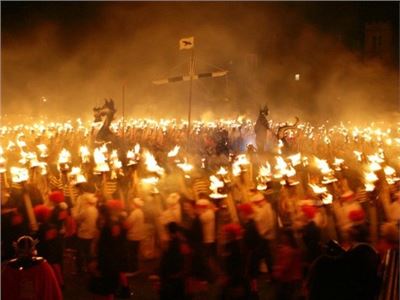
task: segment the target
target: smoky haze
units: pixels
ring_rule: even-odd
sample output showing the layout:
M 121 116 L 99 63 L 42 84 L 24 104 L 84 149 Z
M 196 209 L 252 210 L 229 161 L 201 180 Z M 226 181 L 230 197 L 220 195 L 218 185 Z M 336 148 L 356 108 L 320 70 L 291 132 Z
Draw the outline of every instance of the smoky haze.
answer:
M 186 117 L 189 91 L 189 84 L 185 82 L 156 86 L 151 81 L 187 73 L 190 51 L 178 51 L 179 38 L 195 36 L 196 72 L 207 72 L 222 69 L 229 71 L 228 77 L 196 80 L 193 84 L 193 118 L 236 117 L 242 113 L 254 118 L 261 104 L 268 103 L 273 117 L 286 120 L 295 115 L 305 120 L 332 118 L 366 119 L 398 109 L 398 66 L 383 66 L 379 61 L 364 60 L 361 52 L 347 47 L 336 35 L 323 30 L 308 20 L 303 9 L 288 3 L 241 3 L 229 2 L 209 3 L 123 2 L 72 4 L 60 3 L 40 3 L 42 9 L 23 14 L 26 19 L 2 22 L 2 114 L 20 113 L 33 115 L 46 114 L 52 118 L 74 117 L 91 118 L 92 108 L 103 103 L 105 98 L 114 98 L 117 108 L 117 117 L 121 115 L 122 87 L 125 83 L 125 115 L 132 117 Z M 9 10 L 2 8 L 2 19 Z M 295 81 L 295 74 L 300 74 L 300 80 Z

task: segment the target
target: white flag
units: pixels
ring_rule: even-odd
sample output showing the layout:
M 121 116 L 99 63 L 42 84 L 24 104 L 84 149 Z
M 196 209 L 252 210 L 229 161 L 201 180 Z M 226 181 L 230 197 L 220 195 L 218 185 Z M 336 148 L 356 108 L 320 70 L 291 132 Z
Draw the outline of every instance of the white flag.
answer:
M 194 37 L 187 37 L 189 38 L 184 38 L 180 39 L 179 44 L 179 49 L 182 50 L 192 49 L 194 46 Z

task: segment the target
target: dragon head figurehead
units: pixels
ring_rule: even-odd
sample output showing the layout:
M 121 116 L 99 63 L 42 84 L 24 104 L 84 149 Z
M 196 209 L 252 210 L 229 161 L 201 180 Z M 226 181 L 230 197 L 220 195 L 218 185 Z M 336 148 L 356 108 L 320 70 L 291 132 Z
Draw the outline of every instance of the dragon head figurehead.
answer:
M 264 115 L 265 117 L 268 116 L 269 112 L 269 109 L 267 105 L 263 105 L 265 106 L 260 109 L 260 114 Z

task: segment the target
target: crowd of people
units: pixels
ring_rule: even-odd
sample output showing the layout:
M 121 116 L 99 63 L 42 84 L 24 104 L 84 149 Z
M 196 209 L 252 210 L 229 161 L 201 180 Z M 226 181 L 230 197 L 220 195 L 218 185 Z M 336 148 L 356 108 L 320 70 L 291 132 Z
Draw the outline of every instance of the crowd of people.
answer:
M 50 295 L 39 299 L 62 299 L 61 292 L 53 291 L 65 286 L 63 262 L 66 250 L 76 255 L 76 275 L 88 278 L 87 287 L 96 299 L 130 298 L 131 294 L 128 278 L 142 272 L 142 260 L 158 259 L 158 267 L 149 278 L 157 289 L 161 299 L 184 299 L 205 298 L 211 285 L 218 286 L 218 299 L 258 299 L 260 279 L 268 281 L 275 291 L 276 299 L 375 299 L 382 290 L 385 259 L 390 251 L 398 252 L 400 209 L 399 175 L 400 165 L 400 131 L 397 123 L 380 130 L 377 123 L 363 129 L 341 125 L 313 127 L 309 124 L 299 124 L 297 129 L 288 131 L 283 141 L 275 138 L 272 125 L 263 150 L 252 146 L 254 139 L 252 122 L 240 120 L 211 123 L 194 123 L 189 134 L 186 127 L 175 122 L 134 121 L 113 129 L 120 142 L 100 144 L 96 142 L 96 131 L 92 128 L 69 123 L 26 126 L 3 127 L 0 168 L 2 209 L 2 262 L 14 271 L 2 276 L 2 284 L 11 276 L 28 272 L 43 257 L 55 282 Z M 21 236 L 30 244 L 23 257 L 17 242 Z M 82 146 L 100 151 L 104 160 L 100 161 L 95 154 L 82 153 Z M 26 299 L 21 296 L 2 293 L 5 299 Z

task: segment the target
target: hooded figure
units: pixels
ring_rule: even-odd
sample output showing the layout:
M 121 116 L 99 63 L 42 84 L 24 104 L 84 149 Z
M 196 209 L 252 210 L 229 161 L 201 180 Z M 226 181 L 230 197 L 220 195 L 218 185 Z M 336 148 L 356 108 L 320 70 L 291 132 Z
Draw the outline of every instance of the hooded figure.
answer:
M 90 256 L 90 251 L 93 240 L 96 237 L 97 231 L 96 223 L 98 218 L 98 211 L 96 207 L 97 199 L 94 194 L 90 193 L 84 193 L 79 196 L 77 205 L 72 212 L 75 219 L 77 223 L 77 238 L 78 236 L 77 245 L 78 250 L 76 264 L 77 268 L 77 272 L 81 272 L 83 267 L 86 265 L 89 260 Z
M 273 265 L 273 246 L 275 238 L 276 233 L 276 229 L 275 214 L 270 203 L 267 202 L 263 195 L 258 193 L 254 195 L 251 199 L 255 212 L 254 217 L 261 240 L 261 247 L 260 251 L 262 258 L 264 258 L 268 268 L 268 271 L 271 272 Z
M 128 268 L 128 272 L 136 272 L 138 269 L 138 258 L 140 246 L 141 241 L 145 238 L 145 233 L 144 214 L 142 209 L 145 203 L 139 198 L 135 198 L 132 205 L 133 209 L 125 222 L 125 227 L 127 231 L 127 250 Z
M 171 193 L 166 200 L 166 204 L 167 208 L 161 213 L 160 218 L 160 238 L 163 245 L 165 246 L 167 242 L 168 242 L 170 238 L 166 227 L 169 223 L 173 222 L 179 225 L 183 222 L 182 221 L 181 206 L 179 201 L 180 197 L 178 193 Z
M 63 298 L 62 294 L 55 275 L 50 265 L 41 257 L 36 256 L 36 251 L 35 246 L 37 242 L 33 240 L 30 236 L 22 236 L 13 244 L 16 249 L 17 257 L 6 263 L 1 272 L 1 283 L 3 287 L 1 293 L 1 298 L 7 300 L 23 300 L 27 299 L 44 300 L 59 300 Z

